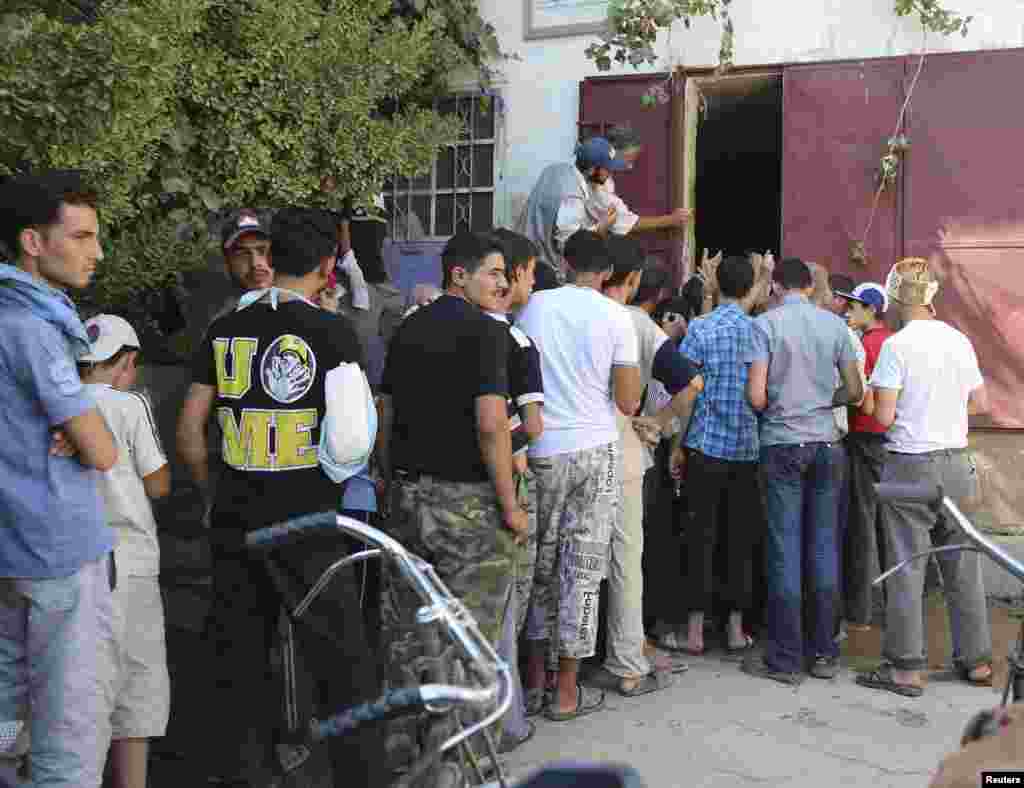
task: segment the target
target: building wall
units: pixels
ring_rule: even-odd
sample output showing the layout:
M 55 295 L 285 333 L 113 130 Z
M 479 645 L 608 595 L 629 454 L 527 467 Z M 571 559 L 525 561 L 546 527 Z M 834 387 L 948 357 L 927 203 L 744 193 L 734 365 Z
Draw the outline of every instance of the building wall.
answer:
M 503 49 L 522 58 L 505 63 L 502 90 L 506 105 L 503 154 L 501 158 L 495 220 L 499 224 L 513 221 L 538 174 L 547 164 L 570 157 L 575 143 L 580 80 L 600 74 L 583 53 L 594 37 L 586 36 L 524 41 L 524 0 L 480 0 L 480 13 L 496 27 Z M 914 17 L 897 18 L 893 12 L 894 0 L 733 0 L 731 13 L 735 30 L 735 64 L 739 66 L 892 56 L 916 53 L 921 49 L 923 37 Z M 968 37 L 929 35 L 927 45 L 932 51 L 995 49 L 1024 46 L 1024 4 L 1016 0 L 949 0 L 949 7 L 974 16 Z M 640 71 L 668 71 L 672 66 L 700 67 L 717 65 L 721 28 L 711 19 L 697 19 L 689 31 L 678 25 L 658 42 L 662 62 Z M 629 67 L 615 69 L 614 74 L 638 73 Z

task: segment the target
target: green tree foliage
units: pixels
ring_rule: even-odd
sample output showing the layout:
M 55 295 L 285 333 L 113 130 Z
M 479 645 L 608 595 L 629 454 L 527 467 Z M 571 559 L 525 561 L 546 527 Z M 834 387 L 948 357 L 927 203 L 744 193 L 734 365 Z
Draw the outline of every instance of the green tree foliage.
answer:
M 100 307 L 118 307 L 168 283 L 177 272 L 203 263 L 211 238 L 207 221 L 223 209 L 241 205 L 266 207 L 295 202 L 338 208 L 346 198 L 367 199 L 391 175 L 415 176 L 428 171 L 439 147 L 459 133 L 455 121 L 431 110 L 430 97 L 444 86 L 439 76 L 474 60 L 462 41 L 454 42 L 445 12 L 420 1 L 410 14 L 394 0 L 15 0 L 14 11 L 0 19 L 0 174 L 36 167 L 77 167 L 89 172 L 102 195 L 106 258 L 91 298 Z

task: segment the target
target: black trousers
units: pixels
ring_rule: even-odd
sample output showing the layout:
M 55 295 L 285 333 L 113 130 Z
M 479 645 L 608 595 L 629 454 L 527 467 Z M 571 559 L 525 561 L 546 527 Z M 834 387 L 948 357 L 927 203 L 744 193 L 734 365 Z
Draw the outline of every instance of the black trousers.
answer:
M 275 551 L 267 558 L 219 546 L 214 551 L 214 595 L 207 632 L 216 654 L 211 672 L 214 693 L 210 699 L 210 713 L 217 718 L 218 739 L 212 743 L 211 762 L 221 777 L 248 779 L 252 785 L 264 785 L 272 773 L 272 745 L 285 727 L 282 687 L 271 668 L 270 651 L 275 642 L 282 602 L 294 607 L 328 565 L 349 551 L 345 538 L 333 535 L 311 539 Z M 352 569 L 339 572 L 323 594 L 293 626 L 297 671 L 302 687 L 298 697 L 309 700 L 309 712 L 323 718 L 353 704 L 376 698 L 380 691 L 379 676 L 367 642 Z M 330 740 L 328 748 L 335 783 L 375 787 L 388 785 L 390 774 L 387 767 L 382 725 L 371 723 L 346 736 Z M 215 518 L 213 528 L 236 526 Z
M 760 504 L 756 462 L 742 462 L 723 460 L 694 451 L 689 455 L 687 483 L 690 507 L 685 532 L 687 551 L 687 606 L 690 612 L 713 612 L 715 601 L 715 549 L 723 540 L 725 549 L 720 602 L 731 611 L 747 611 L 751 605 L 754 543 L 758 540 L 760 524 Z M 723 505 L 727 510 L 724 517 L 720 516 Z
M 850 466 L 850 504 L 848 526 L 844 542 L 842 570 L 844 578 L 844 610 L 846 619 L 852 623 L 866 625 L 871 624 L 874 605 L 874 591 L 870 583 L 887 565 L 882 554 L 884 541 L 877 497 L 873 485 L 880 482 L 882 471 L 888 457 L 883 435 L 878 433 L 849 433 L 846 440 Z
M 668 470 L 669 441 L 663 441 L 657 449 L 655 466 L 647 471 L 644 481 L 644 501 L 643 604 L 645 631 L 652 633 L 657 622 L 677 626 L 686 622 L 686 611 L 681 609 L 680 598 L 683 588 L 683 572 L 682 547 L 674 485 Z

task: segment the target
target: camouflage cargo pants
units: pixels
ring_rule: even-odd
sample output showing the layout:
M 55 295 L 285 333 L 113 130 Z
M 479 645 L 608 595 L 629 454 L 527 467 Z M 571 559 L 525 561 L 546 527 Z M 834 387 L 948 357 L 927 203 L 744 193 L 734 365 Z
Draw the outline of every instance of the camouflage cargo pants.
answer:
M 486 637 L 497 644 L 511 590 L 518 549 L 510 532 L 504 527 L 495 491 L 490 483 L 456 483 L 423 476 L 416 479 L 396 478 L 392 490 L 391 520 L 384 529 L 413 553 L 432 564 L 443 583 L 465 605 Z M 425 653 L 423 638 L 415 622 L 415 612 L 423 603 L 402 579 L 394 577 L 394 568 L 385 563 L 382 576 L 381 625 L 387 657 L 387 683 L 390 688 L 433 682 L 451 682 L 453 677 L 436 675 L 437 663 Z M 394 766 L 419 756 L 421 748 L 433 746 L 425 738 L 428 727 L 437 735 L 437 725 L 429 726 L 429 715 L 422 715 L 419 721 L 400 720 L 393 726 L 387 746 Z
M 557 658 L 585 659 L 595 653 L 598 620 L 600 583 L 606 575 L 611 534 L 621 510 L 620 457 L 618 442 L 587 450 L 531 460 L 531 468 L 537 479 L 538 553 L 526 635 L 530 641 L 549 641 L 549 669 L 557 669 Z
M 517 479 L 519 505 L 527 512 L 529 519 L 529 528 L 526 540 L 519 548 L 514 587 L 516 617 L 517 619 L 515 632 L 517 637 L 523 632 L 532 595 L 538 554 L 537 485 L 536 475 L 529 470 Z

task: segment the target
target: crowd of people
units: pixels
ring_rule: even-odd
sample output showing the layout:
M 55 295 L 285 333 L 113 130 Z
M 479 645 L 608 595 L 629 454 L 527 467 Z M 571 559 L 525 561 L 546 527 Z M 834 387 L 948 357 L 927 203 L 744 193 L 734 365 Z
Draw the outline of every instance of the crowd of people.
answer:
M 797 258 L 754 253 L 708 257 L 678 294 L 672 273 L 646 258 L 633 234 L 690 222 L 687 211 L 646 219 L 631 213 L 609 180 L 628 163 L 612 143 L 598 137 L 582 145 L 574 163 L 549 167 L 528 204 L 521 230 L 455 234 L 443 250 L 441 287 L 408 305 L 389 280 L 380 252 L 386 227 L 368 212 L 281 208 L 269 222 L 252 210 L 233 213 L 221 235 L 226 270 L 238 289 L 196 347 L 176 447 L 204 502 L 214 560 L 213 603 L 206 632 L 215 658 L 208 679 L 215 738 L 202 762 L 220 785 L 264 785 L 309 755 L 287 737 L 300 720 L 378 697 L 382 689 L 420 681 L 414 607 L 386 565 L 378 576 L 342 571 L 307 613 L 289 623 L 294 652 L 274 666 L 281 607 L 301 597 L 327 565 L 356 548 L 340 535 L 317 535 L 257 557 L 243 549 L 246 532 L 308 513 L 339 510 L 379 527 L 429 562 L 514 670 L 516 698 L 499 731 L 504 752 L 531 738 L 537 714 L 563 724 L 603 709 L 607 691 L 630 697 L 666 690 L 692 659 L 719 648 L 749 675 L 790 684 L 836 677 L 843 633 L 872 623 L 879 600 L 885 607 L 883 664 L 857 683 L 915 698 L 924 692 L 923 564 L 893 577 L 880 601 L 870 586 L 876 572 L 957 534 L 924 503 L 879 503 L 873 483 L 933 481 L 966 506 L 977 493 L 977 469 L 967 447 L 968 416 L 986 410 L 985 384 L 969 339 L 935 316 L 936 277 L 924 259 L 900 260 L 884 284 L 854 281 Z M 102 259 L 95 197 L 73 172 L 12 177 L 0 189 L 0 239 L 11 256 L 0 268 L 0 383 L 7 406 L 0 420 L 0 521 L 0 723 L 16 726 L 7 754 L 24 756 L 22 779 L 39 786 L 99 786 L 107 759 L 116 788 L 145 788 L 147 740 L 164 735 L 170 710 L 156 524 L 150 502 L 169 493 L 170 474 L 148 400 L 132 390 L 141 343 L 130 325 L 115 314 L 81 320 L 66 291 L 85 288 Z M 991 683 L 991 639 L 977 554 L 948 552 L 940 558 L 957 670 L 966 682 Z M 383 786 L 425 746 L 419 719 L 369 725 L 328 745 L 334 774 L 354 785 Z M 337 457 L 333 436 L 363 404 L 330 372 L 355 365 L 372 387 L 376 409 L 365 452 Z M 283 708 L 277 687 L 286 682 L 302 708 Z

